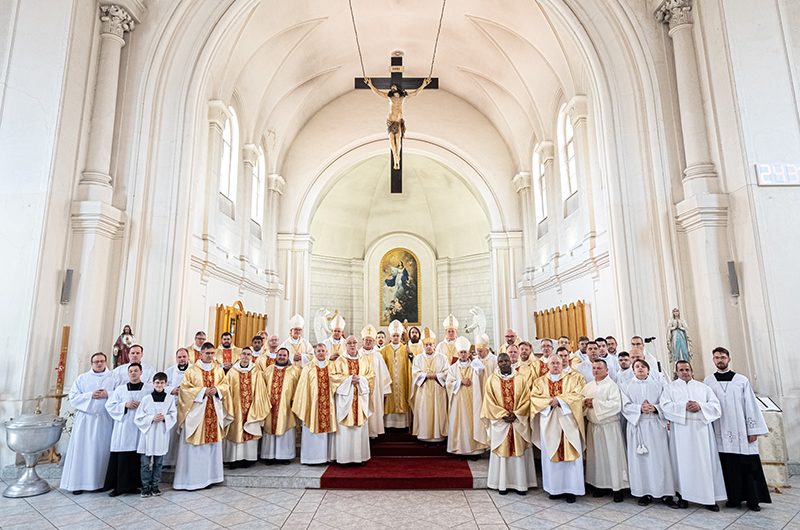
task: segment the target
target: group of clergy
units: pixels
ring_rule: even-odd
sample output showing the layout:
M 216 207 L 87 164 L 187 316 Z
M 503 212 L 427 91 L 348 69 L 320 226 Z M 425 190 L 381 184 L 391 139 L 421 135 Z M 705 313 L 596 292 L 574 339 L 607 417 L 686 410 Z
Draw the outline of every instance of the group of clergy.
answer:
M 77 411 L 60 487 L 75 492 L 108 489 L 115 476 L 121 492 L 134 488 L 133 468 L 142 433 L 125 425 L 148 396 L 152 402 L 167 393 L 175 403 L 175 418 L 158 425 L 165 438 L 162 464 L 175 467 L 173 489 L 196 490 L 223 481 L 223 463 L 232 468 L 256 463 L 288 463 L 296 457 L 296 433 L 300 430 L 300 461 L 304 464 L 358 464 L 370 459 L 370 440 L 390 429 L 407 429 L 423 443 L 446 443 L 448 453 L 474 459 L 489 451 L 488 488 L 521 493 L 537 485 L 532 445 L 541 451 L 543 488 L 553 498 L 572 503 L 590 484 L 595 496 L 611 494 L 620 503 L 627 488 L 642 506 L 657 499 L 674 508 L 686 508 L 691 501 L 718 511 L 718 500 L 737 507 L 744 501 L 752 511 L 770 500 L 759 459 L 757 437 L 768 432 L 748 379 L 729 370 L 730 353 L 722 347 L 712 353 L 718 370 L 702 383 L 693 379 L 691 364 L 680 360 L 675 367 L 676 380 L 668 383 L 640 336 L 632 338 L 630 352 L 617 351 L 616 339 L 580 337 L 574 353 L 567 338 L 539 340 L 540 353 L 509 329 L 497 354 L 490 351 L 488 335 L 477 337 L 474 346 L 458 333 L 458 322 L 452 314 L 444 320 L 445 338 L 438 343 L 430 329 L 390 322 L 387 342 L 380 344 L 380 332 L 369 324 L 360 331 L 361 339 L 344 333 L 346 322 L 337 314 L 331 322 L 332 337 L 313 346 L 303 337 L 304 319 L 296 314 L 290 321 L 289 337 L 282 342 L 277 336 L 255 335 L 251 347 L 234 347 L 230 332 L 222 334 L 218 348 L 199 331 L 193 344 L 176 352 L 176 364 L 166 369 L 166 383 L 154 389 L 155 369 L 142 362 L 143 347 L 130 346 L 128 363 L 109 371 L 103 354 L 92 355 L 92 369 L 75 379 L 68 398 Z

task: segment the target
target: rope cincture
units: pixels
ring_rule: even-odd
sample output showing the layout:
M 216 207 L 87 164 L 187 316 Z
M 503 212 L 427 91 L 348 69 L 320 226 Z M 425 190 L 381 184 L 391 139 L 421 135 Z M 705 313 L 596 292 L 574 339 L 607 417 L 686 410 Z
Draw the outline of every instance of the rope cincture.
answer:
M 443 0 L 440 15 L 432 56 L 428 79 L 431 79 L 434 67 L 436 54 L 443 21 L 444 14 L 447 0 Z M 361 50 L 359 37 L 355 20 L 353 8 L 352 4 L 352 0 L 348 0 L 348 1 L 354 33 L 363 78 L 367 79 L 363 59 L 363 55 Z

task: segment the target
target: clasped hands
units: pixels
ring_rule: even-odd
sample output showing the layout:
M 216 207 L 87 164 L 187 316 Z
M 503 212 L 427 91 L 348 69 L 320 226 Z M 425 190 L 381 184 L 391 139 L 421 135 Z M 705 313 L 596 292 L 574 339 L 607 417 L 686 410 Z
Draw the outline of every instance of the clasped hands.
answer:
M 645 400 L 642 404 L 641 408 L 641 412 L 644 413 L 653 414 L 657 412 L 656 407 L 653 405 L 648 402 L 650 401 Z
M 133 400 L 125 403 L 125 408 L 128 409 L 134 409 L 138 408 L 138 407 L 140 403 L 141 402 Z
M 517 419 L 516 415 L 512 413 L 508 413 L 508 414 L 502 417 L 502 420 L 507 423 L 513 423 Z
M 593 398 L 589 397 L 590 398 L 585 398 L 583 402 L 584 406 L 588 408 L 593 408 Z
M 92 392 L 91 398 L 94 399 L 104 399 L 108 398 L 108 393 L 106 389 L 101 388 Z
M 688 400 L 686 407 L 686 410 L 690 412 L 699 412 L 701 409 L 700 404 L 692 400 Z
M 164 415 L 160 413 L 156 413 L 153 418 L 153 422 L 164 422 L 165 420 Z
M 212 386 L 205 389 L 205 394 L 207 397 L 211 397 L 215 395 L 217 392 L 217 390 L 215 386 Z

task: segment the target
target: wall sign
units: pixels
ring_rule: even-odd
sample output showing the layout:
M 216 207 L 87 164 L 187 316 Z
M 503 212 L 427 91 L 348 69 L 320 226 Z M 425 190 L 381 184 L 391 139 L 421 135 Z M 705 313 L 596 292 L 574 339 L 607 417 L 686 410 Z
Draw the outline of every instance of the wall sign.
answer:
M 755 164 L 757 183 L 760 186 L 800 186 L 800 164 L 794 163 L 786 163 L 784 164 Z

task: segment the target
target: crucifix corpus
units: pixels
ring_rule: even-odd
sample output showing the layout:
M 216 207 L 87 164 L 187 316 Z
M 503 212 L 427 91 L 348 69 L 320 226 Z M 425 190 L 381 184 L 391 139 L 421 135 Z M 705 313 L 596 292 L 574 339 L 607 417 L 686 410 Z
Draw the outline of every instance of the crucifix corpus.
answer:
M 355 78 L 355 89 L 369 89 L 376 94 L 388 100 L 390 108 L 386 123 L 390 142 L 391 174 L 391 193 L 402 193 L 402 142 L 406 128 L 403 113 L 403 103 L 405 99 L 416 95 L 425 89 L 438 89 L 438 78 L 409 78 L 403 77 L 403 53 L 397 50 L 391 56 L 390 78 Z
M 391 174 L 391 193 L 402 193 L 402 141 L 406 130 L 403 114 L 403 103 L 405 98 L 415 96 L 425 89 L 438 89 L 438 79 L 432 76 L 438 42 L 441 30 L 446 1 L 442 0 L 442 6 L 432 57 L 429 74 L 426 78 L 403 78 L 403 51 L 392 52 L 390 68 L 390 78 L 370 78 L 366 76 L 359 38 L 352 6 L 352 0 L 349 0 L 350 11 L 358 53 L 362 71 L 362 77 L 355 79 L 355 89 L 369 89 L 379 96 L 388 100 L 390 104 L 390 110 L 386 121 L 390 144 Z

